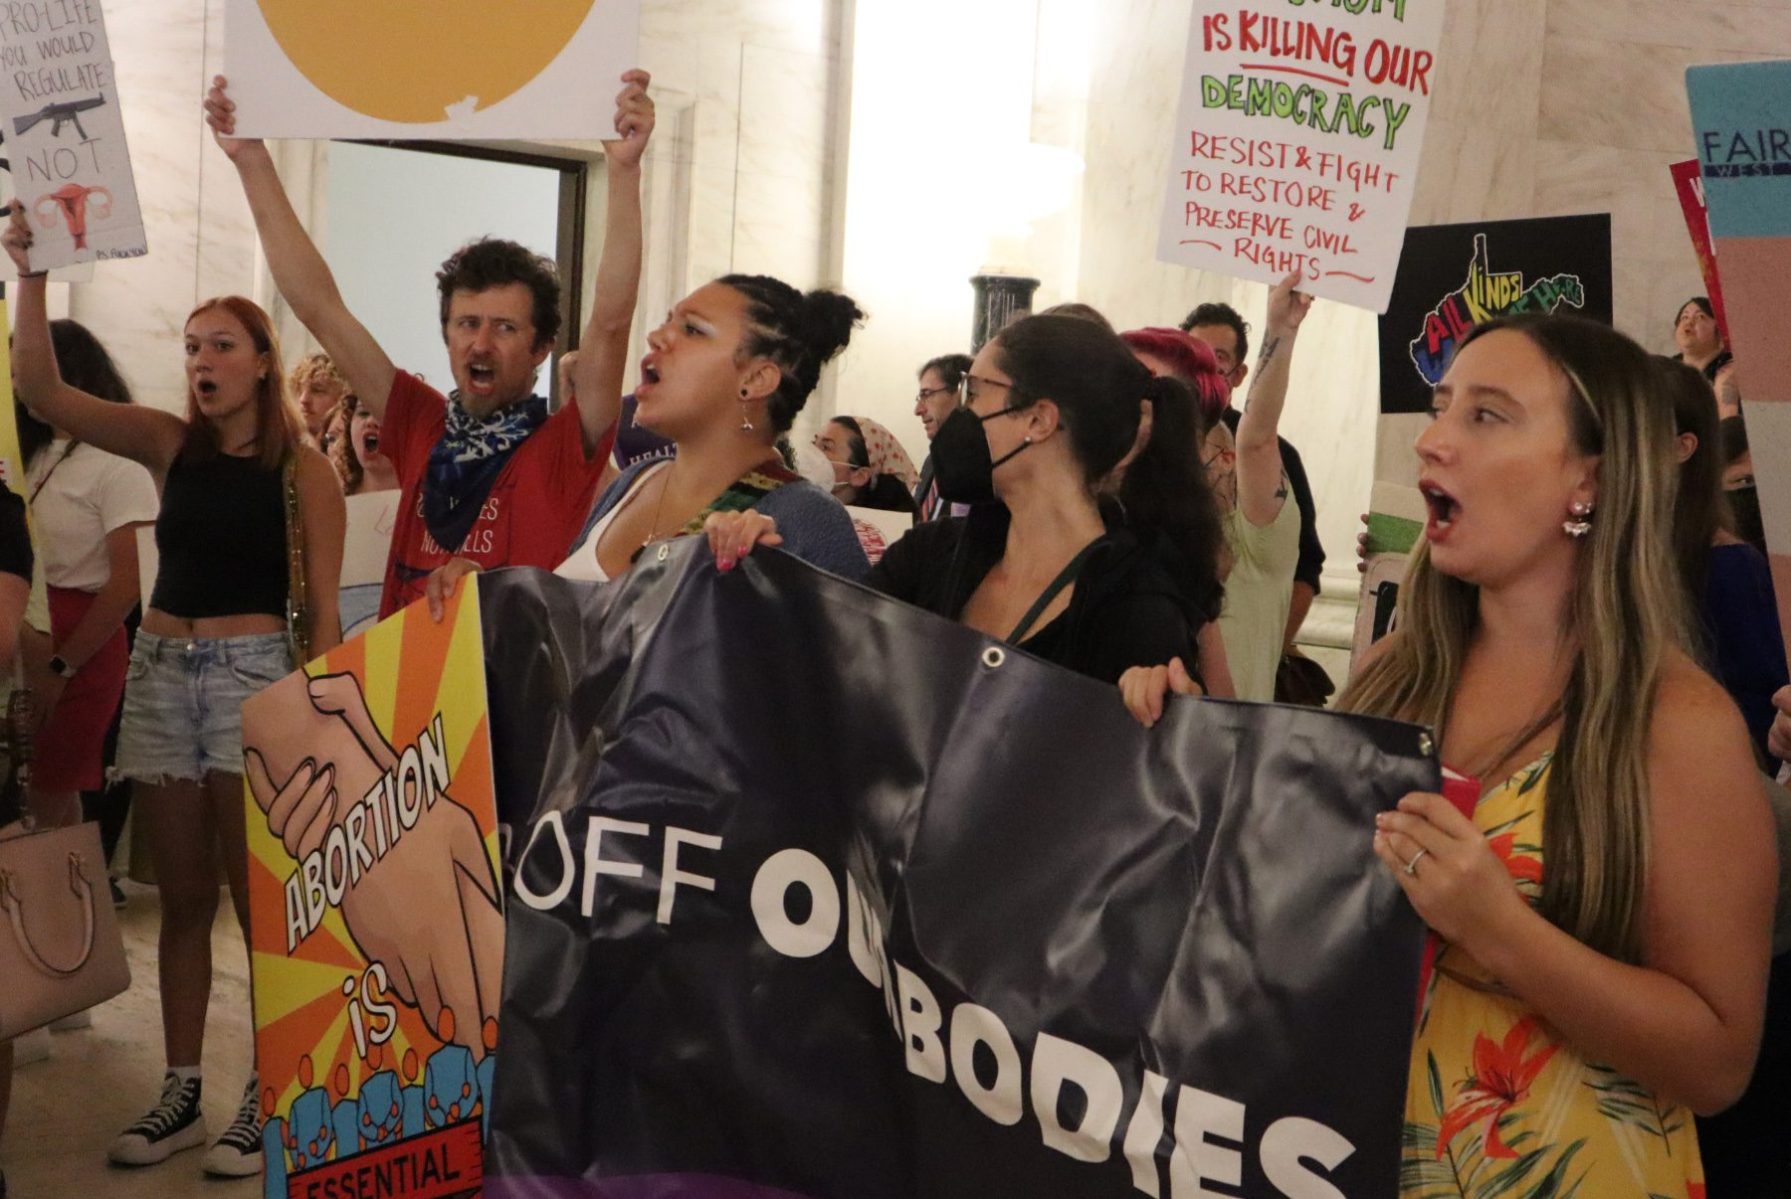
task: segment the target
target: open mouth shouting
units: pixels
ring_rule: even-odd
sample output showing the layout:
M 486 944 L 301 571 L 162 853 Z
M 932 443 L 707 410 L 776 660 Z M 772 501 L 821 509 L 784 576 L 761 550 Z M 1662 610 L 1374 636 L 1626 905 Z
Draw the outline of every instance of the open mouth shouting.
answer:
M 194 392 L 199 399 L 204 400 L 215 398 L 219 387 L 215 381 L 209 378 L 201 378 L 194 382 Z
M 1446 538 L 1460 517 L 1462 509 L 1459 501 L 1444 489 L 1428 481 L 1420 481 L 1420 489 L 1428 510 L 1426 534 L 1428 540 L 1435 543 Z
M 466 369 L 468 386 L 470 390 L 482 395 L 489 394 L 494 390 L 496 381 L 496 367 L 489 362 L 468 362 Z
M 660 374 L 656 359 L 653 355 L 649 355 L 641 361 L 641 377 L 635 391 L 637 401 L 647 394 L 660 381 Z

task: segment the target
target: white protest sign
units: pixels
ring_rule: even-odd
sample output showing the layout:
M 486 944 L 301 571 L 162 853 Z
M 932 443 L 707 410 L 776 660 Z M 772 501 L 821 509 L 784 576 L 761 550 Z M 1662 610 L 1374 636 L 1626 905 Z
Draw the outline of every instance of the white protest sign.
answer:
M 226 0 L 225 69 L 241 135 L 250 137 L 447 139 L 504 138 L 595 140 L 613 136 L 614 101 L 622 73 L 638 65 L 639 0 L 532 0 L 526 5 L 492 4 L 485 0 Z
M 15 195 L 24 203 L 35 234 L 31 255 L 33 270 L 103 259 L 139 257 L 148 249 L 125 137 L 123 120 L 100 0 L 8 0 L 0 8 L 0 119 Z
M 1298 271 L 1309 293 L 1385 313 L 1406 229 L 1427 118 L 1443 17 L 1443 0 L 1195 0 L 1158 254 L 1163 261 L 1270 283 Z

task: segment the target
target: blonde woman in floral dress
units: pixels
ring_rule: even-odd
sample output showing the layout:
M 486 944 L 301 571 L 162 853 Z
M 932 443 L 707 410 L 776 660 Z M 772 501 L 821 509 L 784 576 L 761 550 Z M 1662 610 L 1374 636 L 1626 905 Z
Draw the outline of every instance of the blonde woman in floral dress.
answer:
M 1674 488 L 1673 416 L 1642 349 L 1607 328 L 1567 317 L 1495 321 L 1469 336 L 1436 394 L 1434 421 L 1416 441 L 1430 521 L 1402 594 L 1398 631 L 1380 644 L 1339 702 L 1348 710 L 1414 719 L 1436 726 L 1444 762 L 1487 783 L 1471 819 L 1437 795 L 1412 795 L 1378 821 L 1373 846 L 1441 943 L 1422 996 L 1408 1090 L 1401 1194 L 1410 1197 L 1702 1197 L 1705 1188 L 1692 1115 L 1717 1112 L 1741 1095 L 1754 1065 L 1761 1029 L 1776 872 L 1773 831 L 1743 722 L 1726 694 L 1683 653 L 1684 618 L 1668 533 Z

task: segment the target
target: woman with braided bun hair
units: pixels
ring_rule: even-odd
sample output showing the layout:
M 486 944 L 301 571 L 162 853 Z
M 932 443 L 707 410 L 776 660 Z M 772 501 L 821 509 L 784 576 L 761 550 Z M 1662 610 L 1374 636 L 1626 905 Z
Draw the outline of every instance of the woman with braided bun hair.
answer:
M 849 515 L 830 495 L 787 469 L 773 443 L 789 429 L 818 383 L 822 368 L 845 347 L 863 314 L 850 298 L 825 289 L 804 293 L 770 276 L 730 275 L 703 286 L 678 303 L 650 337 L 635 392 L 637 424 L 674 442 L 675 457 L 642 463 L 624 472 L 600 498 L 559 574 L 604 582 L 625 573 L 645 547 L 661 539 L 699 532 L 712 514 L 753 510 L 774 516 L 783 533 L 783 548 L 815 565 L 856 580 L 869 568 Z
M 1218 614 L 1218 526 L 1190 451 L 1193 399 L 1180 381 L 1154 377 L 1112 331 L 1081 318 L 1041 314 L 1020 319 L 982 347 L 964 379 L 960 403 L 941 424 L 931 446 L 942 497 L 969 506 L 969 515 L 920 524 L 892 546 L 866 579 L 869 586 L 1110 685 L 1131 668 L 1179 660 L 1196 686 L 1203 674 L 1196 643 L 1200 627 Z M 718 513 L 709 519 L 709 539 L 724 570 L 755 544 L 775 544 L 789 533 L 773 514 L 762 512 Z M 1133 461 L 1117 498 L 1126 511 L 1123 522 L 1106 520 L 1098 489 L 1138 439 L 1142 401 L 1184 423 L 1185 437 L 1151 437 Z M 1157 499 L 1172 492 L 1205 502 L 1207 538 L 1198 550 L 1181 534 L 1183 514 Z M 1155 497 L 1135 489 L 1144 480 Z

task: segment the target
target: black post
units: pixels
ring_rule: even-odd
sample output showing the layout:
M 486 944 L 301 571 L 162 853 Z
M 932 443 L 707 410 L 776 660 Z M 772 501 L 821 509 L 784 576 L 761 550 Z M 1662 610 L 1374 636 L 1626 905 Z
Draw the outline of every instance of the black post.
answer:
M 1041 281 L 1035 278 L 1005 275 L 979 275 L 971 279 L 975 294 L 972 353 L 978 352 L 986 342 L 1019 316 L 1030 312 L 1033 297 Z

